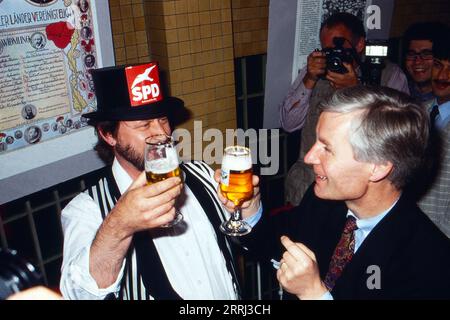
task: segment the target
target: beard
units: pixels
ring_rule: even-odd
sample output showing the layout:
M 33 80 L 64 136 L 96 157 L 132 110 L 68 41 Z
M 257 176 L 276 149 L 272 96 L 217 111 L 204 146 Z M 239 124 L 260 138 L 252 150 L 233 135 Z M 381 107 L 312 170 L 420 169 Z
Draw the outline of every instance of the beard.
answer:
M 144 163 L 144 159 L 143 154 L 139 154 L 131 145 L 124 145 L 120 143 L 120 141 L 119 140 L 115 146 L 115 151 L 126 160 L 131 163 L 134 167 L 140 171 L 144 171 L 145 168 Z

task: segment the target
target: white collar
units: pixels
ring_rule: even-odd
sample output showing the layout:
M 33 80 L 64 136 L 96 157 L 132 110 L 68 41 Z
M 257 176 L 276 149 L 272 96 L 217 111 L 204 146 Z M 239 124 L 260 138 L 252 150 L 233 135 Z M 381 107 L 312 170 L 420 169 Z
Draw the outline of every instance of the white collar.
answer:
M 384 217 L 388 214 L 398 201 L 399 197 L 388 209 L 380 213 L 375 216 L 369 218 L 363 219 L 358 218 L 350 209 L 348 209 L 347 216 L 351 216 L 355 217 L 357 226 L 358 226 L 358 229 L 365 230 L 370 232 Z
M 116 157 L 114 160 L 112 166 L 112 172 L 118 187 L 121 194 L 124 194 L 127 189 L 129 188 L 133 181 L 133 180 L 125 170 L 120 164 Z

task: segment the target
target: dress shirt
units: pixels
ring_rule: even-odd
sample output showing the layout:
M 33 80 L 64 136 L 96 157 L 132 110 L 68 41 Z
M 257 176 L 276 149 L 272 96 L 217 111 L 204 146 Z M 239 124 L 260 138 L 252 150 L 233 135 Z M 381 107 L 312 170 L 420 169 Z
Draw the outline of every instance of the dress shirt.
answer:
M 413 81 L 409 81 L 408 83 L 410 94 L 410 96 L 418 101 L 418 102 L 425 103 L 425 104 L 434 99 L 435 97 L 432 91 L 427 93 L 421 93 L 421 92 L 417 90 L 415 83 Z
M 439 108 L 439 113 L 436 118 L 435 121 L 435 127 L 439 129 L 439 130 L 443 130 L 450 121 L 450 101 L 448 101 L 438 106 L 440 107 Z M 437 100 L 436 98 L 430 105 L 428 112 L 430 113 L 432 108 L 434 105 L 438 105 Z
M 178 224 L 171 228 L 154 230 L 154 243 L 171 284 L 176 292 L 184 299 L 237 299 L 233 285 L 232 278 L 227 269 L 224 257 L 218 246 L 215 233 L 202 207 L 186 184 L 181 195 L 178 208 L 183 215 L 183 223 Z M 91 244 L 102 221 L 100 210 L 95 202 L 86 193 L 82 193 L 72 200 L 62 212 L 62 222 L 65 238 L 64 259 L 62 269 L 63 277 L 66 281 L 61 281 L 61 291 L 66 298 L 77 299 L 103 299 L 109 292 L 119 292 L 125 261 L 115 283 L 105 289 L 99 289 L 95 281 L 89 273 L 89 253 Z M 128 189 L 132 182 L 131 178 L 120 165 L 116 159 L 112 167 L 114 177 L 119 189 L 122 194 Z M 211 183 L 217 184 L 211 177 Z
M 312 89 L 307 89 L 304 84 L 303 80 L 307 72 L 307 65 L 299 73 L 299 74 L 291 86 L 286 97 L 279 106 L 280 114 L 280 120 L 282 128 L 288 132 L 292 132 L 303 128 L 308 111 L 310 98 L 311 97 Z M 391 77 L 387 82 L 386 86 L 409 94 L 409 90 L 406 76 L 404 74 L 398 66 L 395 66 Z
M 364 219 L 360 219 L 349 209 L 347 213 L 347 217 L 351 216 L 355 217 L 358 228 L 354 232 L 355 242 L 354 253 L 356 253 L 360 246 L 370 233 L 375 227 L 391 210 L 395 206 L 396 202 L 397 204 L 398 198 L 388 209 L 373 217 Z M 332 294 L 328 290 L 319 300 L 333 300 Z

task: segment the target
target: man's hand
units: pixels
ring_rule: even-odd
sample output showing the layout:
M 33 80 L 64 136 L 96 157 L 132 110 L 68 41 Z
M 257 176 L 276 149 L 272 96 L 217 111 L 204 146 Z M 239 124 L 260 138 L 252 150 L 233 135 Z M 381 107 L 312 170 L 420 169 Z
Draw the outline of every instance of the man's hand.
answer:
M 129 247 L 133 234 L 138 231 L 155 228 L 167 223 L 173 220 L 175 216 L 175 199 L 180 193 L 182 188 L 181 179 L 178 177 L 173 177 L 151 185 L 147 185 L 145 173 L 144 171 L 132 184 L 129 188 L 120 198 L 115 206 L 107 216 L 96 235 L 90 249 L 89 272 L 95 280 L 99 288 L 106 288 L 116 281 L 121 268 L 124 257 Z
M 243 203 L 241 207 L 242 209 L 242 216 L 244 219 L 249 217 L 253 215 L 258 211 L 260 204 L 259 176 L 253 175 L 252 179 L 253 187 L 253 197 L 249 200 Z M 226 198 L 222 193 L 220 189 L 221 169 L 216 169 L 214 176 L 215 181 L 219 183 L 217 191 L 219 200 L 221 201 L 227 211 L 231 213 L 234 212 L 235 207 L 234 203 Z
M 146 179 L 145 172 L 143 172 L 122 196 L 105 221 L 107 225 L 110 229 L 120 233 L 122 239 L 131 235 L 138 231 L 155 228 L 167 223 L 173 220 L 175 216 L 175 201 L 182 189 L 181 179 L 178 177 L 173 177 L 154 184 L 148 185 Z
M 339 89 L 344 88 L 355 86 L 359 84 L 359 81 L 355 71 L 352 65 L 353 64 L 346 63 L 344 62 L 343 64 L 345 68 L 346 68 L 348 72 L 343 74 L 337 73 L 330 71 L 327 72 L 326 79 L 330 81 L 331 86 L 335 89 Z
M 307 61 L 307 72 L 303 80 L 304 85 L 308 89 L 313 89 L 320 77 L 320 76 L 325 75 L 326 71 L 326 60 L 325 53 L 318 51 L 314 51 L 308 56 Z
M 21 291 L 9 296 L 6 300 L 63 300 L 63 297 L 59 294 L 43 286 L 37 286 Z
M 300 299 L 306 300 L 311 299 L 318 299 L 327 292 L 327 289 L 321 280 L 317 263 L 314 253 L 301 243 L 295 243 L 285 236 L 281 236 L 282 245 L 288 250 L 284 252 L 280 267 L 280 268 L 277 272 L 277 279 L 285 290 L 296 295 Z

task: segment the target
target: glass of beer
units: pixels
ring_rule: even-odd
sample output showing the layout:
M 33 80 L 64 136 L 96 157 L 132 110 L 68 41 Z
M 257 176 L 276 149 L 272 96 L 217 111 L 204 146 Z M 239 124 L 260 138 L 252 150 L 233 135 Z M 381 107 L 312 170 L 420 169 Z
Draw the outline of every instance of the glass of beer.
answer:
M 179 165 L 179 161 L 173 138 L 163 134 L 151 136 L 146 138 L 145 157 L 145 167 L 147 183 L 150 184 L 156 183 L 172 177 L 179 177 L 183 179 Z M 174 220 L 167 224 L 162 225 L 162 227 L 171 227 L 181 221 L 183 217 L 177 208 L 176 210 L 176 215 Z
M 253 195 L 252 172 L 252 161 L 250 149 L 242 146 L 231 146 L 224 149 L 224 157 L 222 161 L 220 189 L 224 196 L 235 204 L 235 210 L 232 214 L 229 220 L 223 222 L 220 227 L 221 231 L 226 234 L 232 236 L 241 236 L 247 234 L 251 231 L 251 226 L 246 222 L 242 220 L 241 211 L 241 207 L 244 202 L 251 199 Z

